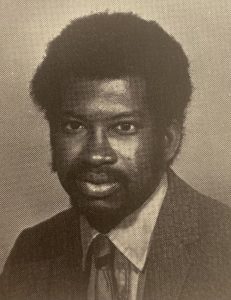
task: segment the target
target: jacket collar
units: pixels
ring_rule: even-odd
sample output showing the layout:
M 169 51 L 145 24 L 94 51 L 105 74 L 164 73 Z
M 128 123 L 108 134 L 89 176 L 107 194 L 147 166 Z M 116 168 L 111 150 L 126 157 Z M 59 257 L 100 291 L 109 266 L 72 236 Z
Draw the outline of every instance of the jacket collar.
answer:
M 165 199 L 163 203 L 157 223 L 154 232 L 154 238 L 156 242 L 157 240 L 167 246 L 170 244 L 174 245 L 183 244 L 187 244 L 193 242 L 197 240 L 199 236 L 198 221 L 198 206 L 197 201 L 193 201 L 197 196 L 199 194 L 190 187 L 182 180 L 170 169 L 168 173 L 168 188 Z
M 192 201 L 197 198 L 198 193 L 191 188 L 184 182 L 171 170 L 168 171 L 168 190 L 159 215 L 156 226 L 153 233 L 152 244 L 150 249 L 149 258 L 147 262 L 147 270 L 144 293 L 144 299 L 150 299 L 154 298 L 157 300 L 165 299 L 166 300 L 177 300 L 180 293 L 185 279 L 188 273 L 194 255 L 196 255 L 193 251 L 189 251 L 190 245 L 196 245 L 199 238 L 198 219 L 198 210 L 197 201 Z

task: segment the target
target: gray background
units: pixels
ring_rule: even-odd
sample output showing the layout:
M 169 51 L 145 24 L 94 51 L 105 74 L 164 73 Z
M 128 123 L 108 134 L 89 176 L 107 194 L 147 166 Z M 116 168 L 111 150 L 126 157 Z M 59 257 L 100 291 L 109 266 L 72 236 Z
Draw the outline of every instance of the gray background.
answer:
M 50 173 L 49 137 L 46 123 L 31 102 L 28 91 L 29 82 L 37 65 L 41 60 L 44 54 L 45 45 L 72 19 L 78 16 L 101 10 L 118 11 L 133 11 L 146 18 L 156 20 L 170 33 L 180 41 L 189 57 L 191 64 L 191 71 L 195 89 L 192 103 L 189 110 L 185 140 L 182 151 L 174 166 L 177 173 L 198 190 L 231 205 L 231 167 L 231 157 L 230 153 L 231 141 L 231 58 L 230 50 L 231 44 L 231 0 L 218 0 L 151 0 L 136 1 L 132 0 L 116 0 L 115 2 L 103 0 L 74 0 L 49 0 L 35 1 L 0 0 L 0 7 L 0 176 L 0 270 L 17 236 L 22 229 L 32 225 L 54 214 L 68 206 L 68 200 L 61 188 L 55 175 Z

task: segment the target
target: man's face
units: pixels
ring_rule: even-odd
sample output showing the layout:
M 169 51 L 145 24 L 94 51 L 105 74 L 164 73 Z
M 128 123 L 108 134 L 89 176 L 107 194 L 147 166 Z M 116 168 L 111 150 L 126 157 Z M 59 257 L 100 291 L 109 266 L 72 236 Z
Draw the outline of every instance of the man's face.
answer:
M 160 179 L 161 167 L 163 168 L 162 149 L 155 125 L 155 119 L 147 100 L 144 81 L 138 78 L 128 77 L 120 79 L 90 80 L 78 79 L 71 79 L 65 87 L 56 123 L 51 124 L 51 138 L 53 153 L 53 162 L 61 183 L 71 199 L 72 205 L 78 207 L 82 213 L 87 215 L 89 221 L 96 222 L 117 223 L 124 217 L 141 205 L 154 191 Z

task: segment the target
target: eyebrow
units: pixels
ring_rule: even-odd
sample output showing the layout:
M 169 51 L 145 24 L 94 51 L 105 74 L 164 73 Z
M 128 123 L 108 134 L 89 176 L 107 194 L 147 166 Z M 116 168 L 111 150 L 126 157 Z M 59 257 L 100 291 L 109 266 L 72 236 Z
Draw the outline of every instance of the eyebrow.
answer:
M 120 119 L 128 117 L 135 117 L 142 118 L 142 115 L 140 111 L 136 110 L 134 111 L 130 111 L 122 112 L 117 114 L 111 113 L 109 113 L 109 116 L 107 116 L 103 119 L 108 120 L 112 120 Z M 75 112 L 67 110 L 66 110 L 62 112 L 63 117 L 68 117 L 85 121 L 87 121 L 91 119 L 93 119 L 93 115 L 90 115 L 88 116 L 84 114 L 75 113 Z

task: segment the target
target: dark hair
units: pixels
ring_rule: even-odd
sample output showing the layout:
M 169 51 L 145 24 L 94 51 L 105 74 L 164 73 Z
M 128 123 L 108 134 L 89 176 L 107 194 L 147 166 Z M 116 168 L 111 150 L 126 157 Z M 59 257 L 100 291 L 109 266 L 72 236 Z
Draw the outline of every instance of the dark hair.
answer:
M 189 72 L 189 65 L 188 60 L 180 44 L 171 36 L 164 31 L 156 22 L 145 20 L 132 13 L 114 13 L 110 14 L 106 12 L 83 17 L 73 20 L 54 40 L 49 43 L 44 60 L 37 69 L 31 84 L 31 94 L 35 103 L 44 111 L 49 121 L 55 110 L 59 108 L 59 103 L 61 96 L 63 83 L 69 78 L 74 76 L 80 78 L 95 79 L 116 78 L 132 75 L 139 76 L 145 80 L 147 89 L 147 94 L 154 109 L 155 116 L 165 128 L 173 119 L 183 126 L 186 107 L 190 100 L 192 88 Z

